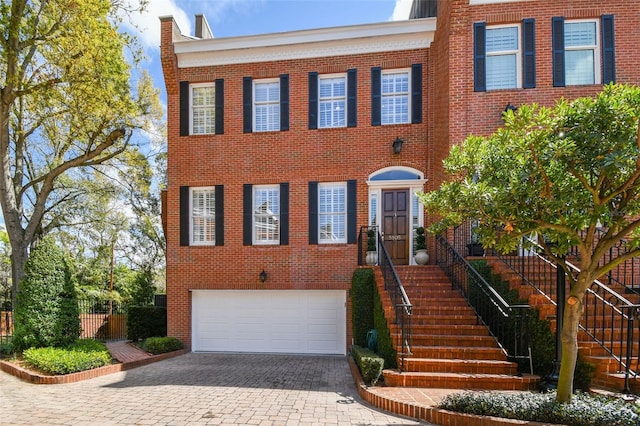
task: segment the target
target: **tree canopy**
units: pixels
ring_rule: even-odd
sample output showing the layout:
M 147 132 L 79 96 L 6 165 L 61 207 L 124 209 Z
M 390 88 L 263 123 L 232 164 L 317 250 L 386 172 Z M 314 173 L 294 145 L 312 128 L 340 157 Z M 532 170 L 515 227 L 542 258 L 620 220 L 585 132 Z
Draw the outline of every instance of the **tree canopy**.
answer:
M 439 189 L 420 196 L 428 211 L 439 218 L 429 229 L 436 234 L 468 220 L 479 220 L 479 238 L 485 247 L 494 247 L 505 253 L 517 248 L 523 236 L 545 236 L 538 240 L 548 253 L 567 271 L 571 289 L 565 305 L 565 319 L 562 332 L 563 354 L 557 398 L 563 402 L 569 400 L 577 353 L 577 332 L 583 306 L 582 301 L 587 288 L 597 279 L 625 260 L 640 255 L 640 143 L 638 123 L 640 119 L 640 87 L 607 84 L 597 96 L 558 101 L 552 109 L 535 105 L 522 105 L 515 114 L 511 110 L 504 115 L 505 125 L 488 137 L 472 135 L 459 145 L 454 145 L 443 165 L 449 178 Z M 579 274 L 571 273 L 563 257 L 571 246 L 575 246 L 579 254 Z M 603 260 L 604 256 L 615 244 L 624 244 L 628 251 L 616 258 Z

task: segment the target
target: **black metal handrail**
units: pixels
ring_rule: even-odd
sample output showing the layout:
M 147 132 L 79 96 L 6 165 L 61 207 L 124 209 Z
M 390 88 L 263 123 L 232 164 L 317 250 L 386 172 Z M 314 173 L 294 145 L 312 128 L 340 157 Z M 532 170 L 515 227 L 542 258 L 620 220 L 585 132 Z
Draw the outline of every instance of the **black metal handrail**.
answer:
M 629 381 L 630 377 L 637 378 L 640 373 L 637 368 L 632 369 L 632 360 L 640 355 L 640 350 L 635 327 L 640 312 L 640 305 L 632 303 L 626 298 L 608 286 L 597 280 L 587 290 L 583 302 L 585 309 L 580 324 L 580 328 L 611 356 L 618 362 L 620 372 L 624 372 L 625 378 L 625 391 L 630 392 Z M 523 285 L 528 285 L 547 298 L 553 305 L 557 306 L 557 265 L 549 259 L 541 246 L 531 239 L 525 238 L 526 247 L 519 256 L 497 255 L 499 259 L 520 277 Z M 567 262 L 574 274 L 580 273 L 580 269 L 571 263 Z
M 436 238 L 436 262 L 447 274 L 454 288 L 462 294 L 469 302 L 481 322 L 487 326 L 491 334 L 497 341 L 506 356 L 510 359 L 521 361 L 528 360 L 531 372 L 533 373 L 528 322 L 531 307 L 526 304 L 509 304 L 450 243 L 442 234 Z
M 358 261 L 359 265 L 364 265 L 363 259 L 365 259 L 366 237 L 369 230 L 375 231 L 376 251 L 376 263 L 380 267 L 383 277 L 385 291 L 389 294 L 391 300 L 394 307 L 395 319 L 395 323 L 400 327 L 401 337 L 399 348 L 399 353 L 401 361 L 400 371 L 405 371 L 405 357 L 412 355 L 411 350 L 412 345 L 411 340 L 412 333 L 411 328 L 412 305 L 408 297 L 385 245 L 382 237 L 376 227 L 361 227 L 358 240 L 359 250 Z

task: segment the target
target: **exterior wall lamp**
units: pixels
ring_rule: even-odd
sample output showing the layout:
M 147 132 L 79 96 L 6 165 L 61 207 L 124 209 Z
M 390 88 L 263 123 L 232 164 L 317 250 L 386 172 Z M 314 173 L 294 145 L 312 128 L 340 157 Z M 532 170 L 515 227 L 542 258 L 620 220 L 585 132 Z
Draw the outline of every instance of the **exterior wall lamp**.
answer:
M 517 111 L 517 107 L 513 105 L 509 102 L 506 106 L 504 110 L 505 113 L 509 111 L 513 111 L 515 113 Z
M 261 282 L 264 283 L 266 281 L 267 277 L 267 273 L 263 269 L 259 276 Z
M 401 151 L 404 141 L 398 136 L 393 142 L 392 145 L 394 153 L 395 154 L 399 154 Z

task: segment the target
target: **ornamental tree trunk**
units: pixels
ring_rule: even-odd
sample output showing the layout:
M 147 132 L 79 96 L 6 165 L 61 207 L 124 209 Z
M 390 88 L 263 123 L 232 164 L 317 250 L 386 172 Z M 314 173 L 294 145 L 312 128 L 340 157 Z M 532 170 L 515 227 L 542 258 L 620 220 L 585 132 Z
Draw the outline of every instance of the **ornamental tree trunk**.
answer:
M 563 327 L 561 331 L 562 355 L 557 388 L 557 402 L 564 403 L 569 401 L 573 392 L 573 382 L 578 353 L 578 343 L 577 339 L 579 323 L 582 313 L 582 297 L 578 298 L 572 294 L 567 299 L 565 303 L 564 318 Z

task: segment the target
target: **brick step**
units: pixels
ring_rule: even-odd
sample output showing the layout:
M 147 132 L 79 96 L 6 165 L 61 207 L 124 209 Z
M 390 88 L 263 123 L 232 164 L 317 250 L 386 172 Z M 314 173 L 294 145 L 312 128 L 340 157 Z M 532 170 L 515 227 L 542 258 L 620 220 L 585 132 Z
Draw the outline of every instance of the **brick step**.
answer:
M 442 335 L 438 336 L 418 335 L 413 334 L 411 339 L 413 345 L 422 346 L 452 346 L 459 345 L 465 347 L 485 347 L 490 348 L 499 347 L 494 337 L 486 335 L 485 336 L 463 335 Z
M 409 372 L 435 372 L 456 373 L 479 374 L 501 374 L 516 375 L 518 367 L 516 363 L 500 360 L 485 360 L 451 359 L 417 358 L 413 357 L 411 358 L 405 358 L 405 369 Z
M 461 298 L 447 298 L 425 297 L 417 297 L 409 296 L 412 305 L 420 308 L 445 306 L 448 307 L 469 307 L 467 301 Z
M 418 316 L 412 315 L 411 321 L 412 327 L 420 325 L 474 325 L 478 324 L 478 318 L 474 315 L 453 315 L 431 316 Z
M 429 316 L 447 316 L 454 315 L 461 316 L 475 315 L 475 314 L 472 308 L 468 306 L 439 306 L 435 305 L 431 306 L 418 306 L 414 305 L 412 308 L 412 317 Z
M 489 331 L 487 327 L 483 325 L 477 325 L 473 324 L 469 325 L 459 325 L 458 323 L 450 324 L 434 323 L 436 324 L 429 324 L 425 325 L 421 324 L 412 324 L 411 328 L 413 336 L 418 336 L 423 335 L 430 336 L 447 335 L 451 336 L 458 335 L 489 336 Z M 398 325 L 391 325 L 390 329 L 392 333 L 399 332 L 400 328 Z
M 539 380 L 538 376 L 519 376 L 496 374 L 479 374 L 447 373 L 439 372 L 435 373 L 421 372 L 407 372 L 401 373 L 394 370 L 384 370 L 383 375 L 386 386 L 415 387 L 430 388 L 465 389 L 498 390 L 534 390 Z
M 499 360 L 506 361 L 506 356 L 500 348 L 484 347 L 470 347 L 452 346 L 448 347 L 442 346 L 423 346 L 414 344 L 411 348 L 412 357 L 421 358 L 444 359 L 464 359 L 487 360 Z
M 623 329 L 620 327 L 617 328 L 613 326 L 609 325 L 604 328 L 597 327 L 592 324 L 588 324 L 590 329 L 597 328 L 596 336 L 601 340 L 608 342 L 620 342 L 622 337 L 626 341 L 627 332 L 626 327 Z M 585 332 L 578 332 L 578 341 L 590 341 L 594 339 Z M 640 331 L 636 328 L 633 333 L 633 337 L 632 342 L 637 342 L 640 335 Z
M 410 298 L 424 297 L 429 298 L 462 298 L 459 292 L 450 288 L 440 288 L 436 289 L 432 288 L 420 288 L 416 287 L 412 288 L 405 287 L 405 291 Z
M 598 375 L 591 380 L 591 387 L 615 392 L 619 392 L 624 389 L 625 383 L 624 374 L 616 373 L 614 374 Z M 640 380 L 634 379 L 630 375 L 628 382 L 631 392 L 637 395 L 640 393 Z
M 601 374 L 618 373 L 624 369 L 620 362 L 610 356 L 583 355 L 584 360 L 596 366 L 596 374 Z M 630 370 L 638 371 L 639 366 L 639 362 L 638 358 L 632 358 L 630 364 Z

